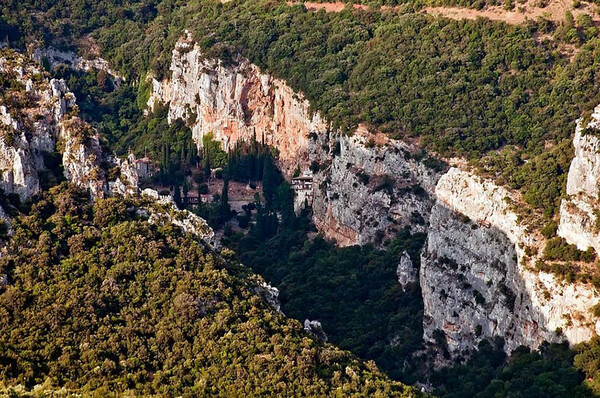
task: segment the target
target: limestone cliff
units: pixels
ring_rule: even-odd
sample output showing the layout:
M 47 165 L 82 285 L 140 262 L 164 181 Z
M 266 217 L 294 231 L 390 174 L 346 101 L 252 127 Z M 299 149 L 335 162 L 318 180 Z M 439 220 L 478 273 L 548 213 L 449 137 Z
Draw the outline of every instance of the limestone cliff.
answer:
M 221 60 L 205 59 L 198 46 L 188 38 L 179 41 L 173 51 L 170 79 L 160 82 L 153 80 L 153 91 L 148 103 L 150 107 L 154 107 L 156 101 L 169 105 L 169 120 L 181 118 L 191 127 L 194 139 L 198 145 L 202 145 L 202 138 L 206 133 L 213 132 L 217 140 L 221 141 L 224 149 L 229 149 L 239 140 L 251 141 L 255 138 L 278 149 L 281 169 L 289 178 L 298 165 L 305 169 L 308 164 L 308 134 L 313 131 L 320 133 L 328 129 L 318 114 L 310 113 L 308 102 L 281 81 L 261 72 L 258 67 L 241 58 L 236 59 L 234 65 L 225 65 Z
M 318 113 L 311 113 L 309 103 L 282 81 L 262 72 L 243 58 L 237 58 L 234 65 L 225 65 L 222 61 L 205 58 L 189 37 L 179 41 L 173 52 L 170 78 L 161 82 L 153 80 L 153 91 L 147 104 L 152 108 L 157 103 L 169 104 L 169 119 L 183 118 L 191 127 L 196 144 L 201 145 L 203 136 L 211 131 L 227 150 L 239 140 L 262 140 L 278 150 L 279 165 L 288 179 L 299 166 L 303 170 L 314 169 L 313 217 L 318 228 L 326 236 L 335 240 L 341 245 L 363 244 L 369 242 L 382 243 L 394 236 L 398 230 L 408 225 L 418 231 L 424 230 L 433 201 L 430 196 L 439 174 L 421 161 L 423 156 L 418 148 L 371 133 L 360 127 L 359 133 L 349 137 L 331 129 Z
M 444 345 L 452 357 L 466 357 L 481 339 L 498 336 L 504 338 L 506 351 L 510 352 L 520 345 L 536 347 L 544 341 L 568 340 L 572 344 L 590 339 L 600 328 L 600 323 L 593 318 L 590 309 L 599 301 L 596 292 L 588 285 L 562 283 L 552 275 L 534 270 L 532 266 L 537 256 L 526 248 L 542 248 L 544 243 L 542 238 L 523 225 L 511 205 L 520 199 L 518 195 L 487 180 L 453 167 L 439 181 L 435 190 L 437 201 L 432 210 L 427 245 L 422 254 L 420 280 L 424 302 L 424 336 L 426 341 Z
M 600 254 L 600 136 L 599 132 L 600 124 L 600 107 L 597 107 L 592 115 L 591 120 L 587 126 L 583 126 L 581 119 L 578 123 L 573 141 L 575 155 L 569 170 L 567 184 L 567 198 L 562 201 L 560 211 L 560 221 L 558 234 L 566 239 L 568 243 L 575 244 L 581 251 L 592 247 Z
M 429 213 L 434 201 L 431 196 L 440 172 L 424 165 L 421 159 L 423 155 L 418 148 L 399 141 L 389 139 L 381 134 L 371 134 L 364 127 L 360 127 L 352 136 L 335 133 L 320 136 L 313 135 L 309 147 L 310 159 L 314 167 L 318 169 L 314 176 L 313 218 L 317 228 L 327 236 L 334 239 L 342 246 L 347 245 L 373 243 L 380 244 L 390 240 L 404 227 L 409 226 L 414 231 L 422 232 L 426 230 Z
M 12 86 L 4 91 L 0 103 L 0 127 L 2 134 L 0 138 L 0 170 L 2 174 L 0 185 L 6 193 L 17 193 L 22 200 L 28 199 L 39 191 L 40 183 L 40 173 L 46 171 L 45 156 L 59 149 L 62 153 L 63 165 L 66 178 L 77 185 L 91 189 L 93 194 L 97 196 L 102 194 L 104 189 L 104 180 L 99 168 L 101 153 L 97 134 L 89 125 L 78 118 L 75 97 L 68 89 L 63 80 L 49 79 L 37 63 L 29 61 L 22 55 L 10 50 L 3 50 L 0 54 L 0 73 Z

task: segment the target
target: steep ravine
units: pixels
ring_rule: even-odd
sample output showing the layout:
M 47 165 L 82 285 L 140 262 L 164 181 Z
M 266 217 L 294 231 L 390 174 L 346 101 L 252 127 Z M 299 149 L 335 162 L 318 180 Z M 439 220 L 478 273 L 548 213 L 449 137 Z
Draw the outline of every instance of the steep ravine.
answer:
M 311 113 L 310 104 L 283 82 L 264 73 L 244 59 L 237 59 L 235 65 L 226 66 L 220 61 L 205 58 L 197 45 L 188 38 L 179 41 L 173 52 L 170 78 L 162 82 L 152 81 L 153 91 L 147 104 L 152 108 L 157 102 L 169 105 L 169 119 L 181 118 L 187 121 L 192 129 L 194 139 L 199 146 L 205 134 L 212 132 L 217 140 L 221 141 L 224 149 L 229 149 L 239 140 L 258 140 L 277 148 L 279 155 L 279 166 L 288 179 L 299 166 L 302 171 L 314 171 L 314 194 L 313 215 L 315 223 L 324 234 L 344 246 L 371 242 L 382 243 L 390 239 L 402 228 L 409 225 L 416 231 L 423 231 L 434 201 L 431 196 L 443 165 L 439 164 L 437 169 L 428 167 L 418 160 L 424 156 L 418 147 L 370 133 L 364 128 L 360 128 L 358 134 L 346 136 L 334 130 L 316 113 Z
M 588 285 L 563 283 L 552 275 L 534 270 L 534 259 L 525 255 L 527 246 L 543 249 L 545 243 L 535 231 L 531 232 L 520 222 L 509 203 L 520 199 L 517 194 L 462 169 L 446 167 L 425 156 L 418 147 L 371 133 L 362 126 L 350 137 L 335 131 L 317 114 L 311 114 L 309 104 L 287 86 L 240 58 L 233 66 L 204 58 L 197 46 L 188 38 L 179 42 L 173 52 L 170 78 L 161 82 L 154 80 L 149 106 L 159 101 L 168 105 L 170 118 L 183 117 L 188 123 L 199 146 L 204 133 L 213 132 L 227 150 L 238 140 L 258 138 L 279 150 L 280 167 L 288 178 L 299 165 L 302 170 L 311 168 L 314 173 L 313 219 L 322 234 L 344 245 L 372 243 L 384 244 L 399 230 L 407 226 L 414 230 L 428 232 L 428 242 L 422 254 L 420 281 L 425 306 L 424 337 L 427 343 L 443 345 L 452 358 L 463 357 L 473 350 L 481 339 L 499 336 L 505 340 L 505 349 L 508 353 L 521 344 L 536 348 L 542 341 L 567 340 L 574 344 L 591 338 L 600 326 L 592 316 L 590 308 L 599 301 L 596 292 Z M 592 246 L 598 241 L 592 236 L 585 241 Z M 571 186 L 580 185 L 569 174 Z

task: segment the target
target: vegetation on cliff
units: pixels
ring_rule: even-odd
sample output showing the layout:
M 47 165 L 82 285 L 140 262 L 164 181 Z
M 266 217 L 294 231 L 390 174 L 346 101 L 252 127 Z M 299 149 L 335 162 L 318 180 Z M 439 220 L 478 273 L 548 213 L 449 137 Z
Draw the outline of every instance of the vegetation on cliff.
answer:
M 174 44 L 188 27 L 207 55 L 229 60 L 238 52 L 277 77 L 285 79 L 294 89 L 304 92 L 314 107 L 341 129 L 351 129 L 361 122 L 398 137 L 419 137 L 423 145 L 446 155 L 463 155 L 475 161 L 490 154 L 495 156 L 482 164 L 486 172 L 501 176 L 506 183 L 523 191 L 528 202 L 552 215 L 564 190 L 564 178 L 570 158 L 569 140 L 577 117 L 600 102 L 600 81 L 597 77 L 599 43 L 595 35 L 581 36 L 584 43 L 572 61 L 557 51 L 556 42 L 561 40 L 563 27 L 548 26 L 542 21 L 520 26 L 513 26 L 481 19 L 458 21 L 428 16 L 402 9 L 392 13 L 347 10 L 339 13 L 309 12 L 300 5 L 290 6 L 282 2 L 241 0 L 223 3 L 212 0 L 198 0 L 182 3 L 164 0 L 118 2 L 107 0 L 88 5 L 78 0 L 42 5 L 32 1 L 11 1 L 2 5 L 3 30 L 18 43 L 34 36 L 45 43 L 80 46 L 89 50 L 90 33 L 105 55 L 131 82 L 141 78 L 140 91 L 148 90 L 143 80 L 149 70 L 159 79 L 167 75 Z M 494 151 L 508 147 L 512 148 L 499 162 Z M 538 41 L 535 37 L 555 33 L 556 40 Z

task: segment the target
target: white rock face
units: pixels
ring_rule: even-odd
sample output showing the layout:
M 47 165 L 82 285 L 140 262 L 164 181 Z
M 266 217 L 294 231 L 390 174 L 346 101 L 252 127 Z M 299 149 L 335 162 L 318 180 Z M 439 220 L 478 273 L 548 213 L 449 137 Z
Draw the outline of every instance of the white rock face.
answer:
M 262 282 L 257 289 L 257 293 L 273 308 L 278 312 L 281 312 L 281 304 L 279 300 L 279 290 L 276 288 L 265 282 Z
M 2 135 L 0 139 L 0 169 L 2 176 L 0 185 L 6 193 L 17 193 L 22 201 L 39 192 L 38 166 L 43 163 L 42 152 L 49 142 L 53 143 L 51 126 L 49 126 L 53 121 L 53 111 L 56 104 L 52 100 L 51 91 L 42 91 L 42 101 L 46 106 L 39 107 L 40 115 L 34 124 L 28 116 L 35 110 L 25 109 L 11 109 L 6 104 L 0 105 L 0 131 Z M 41 72 L 35 65 L 28 64 L 14 52 L 9 50 L 4 50 L 0 55 L 0 73 L 23 84 L 23 87 L 32 82 L 32 77 Z M 25 135 L 28 126 L 32 131 Z M 29 97 L 35 93 L 26 92 Z
M 90 188 L 94 196 L 101 196 L 104 190 L 104 185 L 101 173 L 96 172 L 100 161 L 101 153 L 97 134 L 85 123 L 71 113 L 75 106 L 75 97 L 68 89 L 64 81 L 55 79 L 47 80 L 42 77 L 40 66 L 11 50 L 3 50 L 0 54 L 0 72 L 22 84 L 25 89 L 25 94 L 12 94 L 21 97 L 23 106 L 10 108 L 5 104 L 0 107 L 0 129 L 2 133 L 0 140 L 0 171 L 2 175 L 0 186 L 8 193 L 17 193 L 23 201 L 39 192 L 39 173 L 45 169 L 44 160 L 44 153 L 56 151 L 57 141 L 63 154 L 63 164 L 66 178 L 79 186 Z
M 408 253 L 405 250 L 402 255 L 399 263 L 397 269 L 397 275 L 398 281 L 401 285 L 405 291 L 408 285 L 416 283 L 418 280 L 418 270 L 413 264 Z
M 312 334 L 313 335 L 318 339 L 325 342 L 329 339 L 328 338 L 323 329 L 321 322 L 314 320 L 305 319 L 304 324 L 304 330 L 308 333 Z
M 149 214 L 149 223 L 153 224 L 162 225 L 167 223 L 171 223 L 180 228 L 183 232 L 197 236 L 201 240 L 208 245 L 216 248 L 215 236 L 214 232 L 204 219 L 187 210 L 179 210 L 170 196 L 160 196 L 157 191 L 150 189 L 144 189 L 141 194 L 155 201 L 155 205 L 146 208 Z
M 431 196 L 440 173 L 426 166 L 420 161 L 414 159 L 417 149 L 399 141 L 389 139 L 381 135 L 370 134 L 367 130 L 361 127 L 351 136 L 339 134 L 328 134 L 312 137 L 309 148 L 311 162 L 319 164 L 319 172 L 314 174 L 313 185 L 314 192 L 313 207 L 313 218 L 317 228 L 327 236 L 336 240 L 340 246 L 371 243 L 381 244 L 392 239 L 404 226 L 410 226 L 413 232 L 422 232 L 426 230 L 430 210 L 434 202 Z
M 573 143 L 575 150 L 575 156 L 570 166 L 567 183 L 567 198 L 562 201 L 560 211 L 560 222 L 558 232 L 566 241 L 577 246 L 581 250 L 587 250 L 590 246 L 600 253 L 600 204 L 600 130 L 600 107 L 596 107 L 590 122 L 585 129 L 580 120 L 577 125 Z
M 219 61 L 204 58 L 198 47 L 188 38 L 179 41 L 173 53 L 170 79 L 160 82 L 153 80 L 153 92 L 147 104 L 152 108 L 157 103 L 168 103 L 170 121 L 180 117 L 191 126 L 196 143 L 200 145 L 205 134 L 212 132 L 227 150 L 240 140 L 261 140 L 277 149 L 279 154 L 279 165 L 286 177 L 290 177 L 299 165 L 302 170 L 307 170 L 311 164 L 318 164 L 320 168 L 313 181 L 313 218 L 320 232 L 342 245 L 362 244 L 372 242 L 381 244 L 390 239 L 403 227 L 409 225 L 416 231 L 423 231 L 434 201 L 430 198 L 439 174 L 415 159 L 418 149 L 400 142 L 388 139 L 381 135 L 372 135 L 362 127 L 352 138 L 330 130 L 328 123 L 310 112 L 310 104 L 283 82 L 261 72 L 258 67 L 241 58 L 236 60 L 236 65 L 225 65 Z M 296 200 L 296 211 L 304 204 L 303 197 Z M 372 141 L 377 141 L 377 145 L 366 147 Z
M 99 141 L 98 133 L 77 117 L 67 122 L 62 122 L 59 137 L 63 146 L 63 164 L 65 177 L 70 181 L 79 186 L 88 189 L 94 198 L 103 197 L 106 191 L 106 182 L 100 164 L 102 157 L 102 153 Z
M 563 339 L 576 343 L 590 339 L 598 326 L 589 309 L 598 302 L 598 297 L 590 286 L 579 284 L 563 284 L 550 274 L 531 270 L 525 254 L 525 246 L 540 247 L 543 243 L 518 222 L 517 215 L 511 210 L 509 202 L 518 199 L 513 193 L 486 180 L 452 167 L 439 181 L 436 188 L 437 201 L 432 210 L 427 245 L 421 256 L 420 280 L 424 302 L 424 339 L 433 343 L 435 330 L 443 331 L 449 353 L 454 357 L 466 357 L 482 338 L 499 336 L 505 339 L 505 351 L 510 352 L 521 344 L 534 348 L 544 341 L 557 341 Z M 557 328 L 563 331 L 557 334 Z
M 223 62 L 204 58 L 198 46 L 188 38 L 179 41 L 174 50 L 170 69 L 172 73 L 171 78 L 162 82 L 153 80 L 153 92 L 147 104 L 152 108 L 157 102 L 169 104 L 169 120 L 181 118 L 191 127 L 194 139 L 198 145 L 202 146 L 202 137 L 210 132 L 215 133 L 215 139 L 221 141 L 225 150 L 232 148 L 235 143 L 241 140 L 250 141 L 255 138 L 278 149 L 280 164 L 283 172 L 290 177 L 298 165 L 305 169 L 308 161 L 307 144 L 310 131 L 324 131 L 328 128 L 318 114 L 311 114 L 308 102 L 304 100 L 283 82 L 261 72 L 256 66 L 241 58 L 236 60 L 237 65 L 224 65 Z
M 120 171 L 119 177 L 114 181 L 109 181 L 108 186 L 111 193 L 115 195 L 128 196 L 133 196 L 138 195 L 140 191 L 138 186 L 140 177 L 135 166 L 136 158 L 134 154 L 130 154 L 125 160 L 122 160 L 117 157 L 111 159 L 111 163 L 118 167 Z M 155 195 L 151 192 L 156 192 L 156 196 L 155 200 L 160 200 L 157 192 L 153 190 L 149 190 L 145 193 L 150 196 Z

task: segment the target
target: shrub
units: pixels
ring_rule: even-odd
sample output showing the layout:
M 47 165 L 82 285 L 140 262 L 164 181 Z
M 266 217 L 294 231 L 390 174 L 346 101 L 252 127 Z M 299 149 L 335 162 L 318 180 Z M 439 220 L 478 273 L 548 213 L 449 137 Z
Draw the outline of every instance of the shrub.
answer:
M 544 251 L 543 258 L 546 260 L 573 261 L 578 261 L 591 262 L 595 260 L 596 256 L 593 248 L 589 248 L 586 252 L 579 250 L 576 245 L 568 244 L 564 238 L 557 237 L 549 240 Z
M 549 222 L 545 224 L 543 228 L 541 230 L 542 235 L 547 238 L 549 239 L 555 237 L 558 227 L 557 221 L 551 220 Z
M 119 198 L 108 198 L 106 199 L 97 199 L 93 208 L 93 221 L 96 226 L 101 227 L 106 227 L 114 225 L 124 220 L 127 214 L 127 209 L 125 204 Z

